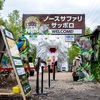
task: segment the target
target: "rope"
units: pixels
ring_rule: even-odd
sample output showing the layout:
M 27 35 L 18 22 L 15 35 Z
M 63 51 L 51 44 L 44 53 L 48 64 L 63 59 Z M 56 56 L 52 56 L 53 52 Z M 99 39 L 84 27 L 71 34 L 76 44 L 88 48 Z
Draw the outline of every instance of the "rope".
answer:
M 36 69 L 36 67 L 34 66 L 30 66 L 32 67 L 28 66 L 28 68 L 23 68 L 26 70 Z M 2 70 L 13 70 L 13 68 L 0 68 L 0 72 Z M 49 66 L 44 66 L 44 68 L 47 68 Z M 51 64 L 53 65 L 49 65 L 53 67 L 54 64 Z

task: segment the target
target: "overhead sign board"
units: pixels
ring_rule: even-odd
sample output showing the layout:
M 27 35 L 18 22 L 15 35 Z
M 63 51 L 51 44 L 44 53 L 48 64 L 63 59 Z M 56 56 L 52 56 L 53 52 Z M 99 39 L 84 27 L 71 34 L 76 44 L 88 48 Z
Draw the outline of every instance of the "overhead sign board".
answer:
M 24 14 L 23 17 L 23 26 L 22 26 L 23 28 L 27 33 L 30 32 L 36 31 L 37 33 L 37 29 L 40 27 L 42 26 L 40 25 L 44 25 L 43 29 L 44 28 L 48 28 L 47 27 L 51 30 L 53 35 L 57 35 L 55 34 L 60 35 L 75 34 L 84 34 L 85 30 L 85 14 Z

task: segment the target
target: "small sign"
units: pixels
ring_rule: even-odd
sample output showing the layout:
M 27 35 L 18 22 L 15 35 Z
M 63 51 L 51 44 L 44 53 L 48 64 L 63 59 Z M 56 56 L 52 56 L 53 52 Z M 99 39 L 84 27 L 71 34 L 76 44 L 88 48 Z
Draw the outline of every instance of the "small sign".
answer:
M 29 62 L 29 65 L 31 68 L 34 67 L 34 64 Z
M 74 35 L 66 35 L 65 37 L 65 41 L 68 42 L 74 41 Z
M 18 75 L 24 75 L 25 73 L 24 68 L 22 67 L 18 68 L 16 68 L 18 73 Z
M 52 62 L 55 62 L 55 56 L 52 56 Z
M 17 59 L 13 59 L 15 64 L 16 65 L 18 65 L 21 66 L 19 65 L 23 66 L 22 61 L 23 60 Z
M 46 59 L 47 65 L 51 65 L 51 60 L 52 59 L 48 58 Z
M 14 39 L 14 38 L 11 32 L 6 30 L 5 31 L 6 36 L 7 36 L 12 39 Z

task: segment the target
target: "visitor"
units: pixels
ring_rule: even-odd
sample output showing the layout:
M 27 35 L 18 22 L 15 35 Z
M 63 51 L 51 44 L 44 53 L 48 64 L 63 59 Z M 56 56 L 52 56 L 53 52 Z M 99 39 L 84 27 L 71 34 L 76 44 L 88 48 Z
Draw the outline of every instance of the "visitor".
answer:
M 76 70 L 79 66 L 80 68 L 80 58 L 79 57 L 75 57 L 75 59 L 73 61 L 73 67 L 72 71 L 75 72 L 76 72 Z

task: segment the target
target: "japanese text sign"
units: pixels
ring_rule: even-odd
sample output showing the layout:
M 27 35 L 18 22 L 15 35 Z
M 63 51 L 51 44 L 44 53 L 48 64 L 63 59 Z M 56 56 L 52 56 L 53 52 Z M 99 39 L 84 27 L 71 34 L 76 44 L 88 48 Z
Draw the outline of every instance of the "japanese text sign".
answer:
M 84 34 L 85 30 L 85 14 L 24 14 L 23 17 L 23 29 L 27 29 L 26 30 L 30 28 L 28 27 L 31 27 L 31 31 L 34 26 L 40 27 L 41 25 L 45 25 L 49 27 L 49 28 L 52 32 L 52 34 L 62 34 L 60 35 L 64 34 L 62 35 L 73 34 Z

